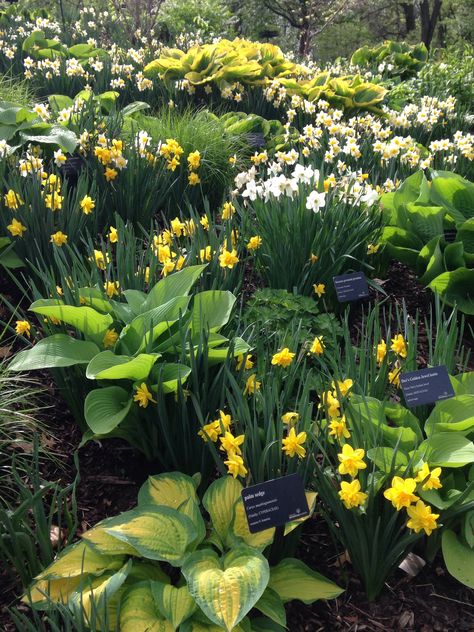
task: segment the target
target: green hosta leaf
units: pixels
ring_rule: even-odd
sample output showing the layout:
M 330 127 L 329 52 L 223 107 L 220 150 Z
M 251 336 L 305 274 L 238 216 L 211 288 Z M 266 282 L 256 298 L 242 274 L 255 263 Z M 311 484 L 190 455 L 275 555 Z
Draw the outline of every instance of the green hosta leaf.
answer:
M 197 502 L 196 487 L 194 480 L 190 477 L 184 474 L 177 472 L 170 472 L 149 477 L 140 489 L 138 496 L 138 502 L 139 506 L 152 504 L 163 505 L 176 509 L 190 498 Z
M 203 331 L 215 331 L 219 329 L 227 323 L 230 317 L 236 298 L 231 292 L 227 291 L 210 290 L 195 295 L 193 303 L 191 328 L 193 335 L 199 335 Z
M 85 287 L 78 289 L 79 296 L 83 301 L 85 305 L 91 307 L 100 312 L 107 313 L 111 313 L 113 310 L 113 306 L 112 302 L 104 298 L 102 291 L 97 288 Z
M 459 226 L 457 235 L 457 239 L 462 242 L 465 250 L 470 253 L 474 253 L 474 217 L 465 222 Z M 472 211 L 474 216 L 474 209 L 473 211 Z
M 275 567 L 271 569 L 269 585 L 281 598 L 285 602 L 295 599 L 298 599 L 308 604 L 320 599 L 331 599 L 340 595 L 344 591 L 331 581 L 308 567 L 302 562 L 296 559 L 288 558 L 283 560 Z
M 31 126 L 28 130 L 20 131 L 19 136 L 22 142 L 57 145 L 62 148 L 68 153 L 73 154 L 78 143 L 78 139 L 74 132 L 64 127 L 52 125 L 48 130 L 43 133 L 35 134 L 35 126 Z
M 182 622 L 189 618 L 198 608 L 186 585 L 179 588 L 171 585 L 152 581 L 151 586 L 153 596 L 158 609 L 165 618 L 170 621 L 174 631 L 178 628 Z
M 107 607 L 109 618 L 109 625 L 114 629 L 116 621 L 116 616 L 117 600 L 114 596 L 119 597 L 118 593 L 125 581 L 131 568 L 132 564 L 131 559 L 119 570 L 113 574 L 106 574 L 96 578 L 92 578 L 86 577 L 79 586 L 77 591 L 70 596 L 69 603 L 70 608 L 86 618 L 90 618 L 93 612 L 97 613 L 98 623 L 103 630 L 105 622 L 101 622 L 101 615 Z
M 160 390 L 165 394 L 178 392 L 178 384 L 184 384 L 187 379 L 192 372 L 191 368 L 183 364 L 171 363 L 167 363 L 159 366 L 159 370 L 157 379 L 161 380 L 157 384 L 152 387 L 154 391 Z M 151 379 L 155 380 L 153 373 Z
M 189 518 L 193 523 L 197 531 L 197 536 L 195 542 L 192 543 L 192 549 L 196 548 L 206 537 L 206 525 L 204 521 L 198 501 L 190 497 L 178 507 L 178 511 Z M 209 543 L 209 539 L 208 537 L 205 544 Z
M 50 106 L 58 110 L 71 107 L 74 105 L 74 100 L 68 96 L 64 95 L 59 95 L 53 94 L 55 95 L 48 95 L 48 99 Z
M 384 88 L 382 86 L 371 83 L 361 83 L 356 89 L 353 99 L 354 103 L 359 107 L 363 107 L 376 104 L 383 100 L 388 91 Z
M 450 272 L 445 272 L 433 280 L 429 285 L 432 290 L 437 293 L 450 305 L 456 305 L 462 311 L 468 314 L 474 315 L 474 293 L 472 289 L 474 286 L 474 269 L 460 268 Z
M 474 549 L 468 546 L 461 541 L 452 530 L 444 530 L 442 538 L 442 550 L 445 563 L 448 570 L 453 577 L 470 588 L 474 588 Z
M 178 296 L 187 296 L 192 287 L 207 265 L 197 265 L 195 266 L 190 266 L 167 276 L 159 281 L 150 291 L 143 309 L 144 312 L 160 306 Z
M 261 617 L 252 619 L 252 632 L 286 632 L 286 627 L 280 625 L 266 618 Z
M 474 444 L 460 433 L 441 432 L 435 434 L 421 444 L 415 455 L 415 464 L 418 457 L 422 458 L 428 463 L 430 467 L 449 467 L 454 468 L 463 467 L 470 463 L 474 463 Z
M 76 306 L 66 305 L 61 301 L 57 299 L 40 299 L 31 305 L 30 310 L 43 316 L 55 318 L 76 328 L 88 337 L 93 339 L 97 344 L 101 344 L 105 333 L 109 329 L 113 322 L 112 317 L 108 314 L 101 314 L 91 307 L 83 306 L 78 307 Z
M 203 505 L 211 517 L 212 525 L 222 541 L 226 543 L 229 533 L 229 527 L 232 523 L 235 502 L 240 498 L 243 487 L 239 481 L 230 476 L 225 476 L 213 482 L 206 491 L 203 498 Z
M 90 379 L 109 379 L 113 380 L 122 379 L 128 379 L 136 381 L 141 380 L 145 380 L 148 376 L 153 366 L 159 357 L 159 354 L 140 354 L 133 358 L 126 356 L 117 355 L 110 351 L 105 351 L 95 356 L 88 365 L 86 372 L 86 377 Z
M 378 447 L 367 450 L 367 455 L 370 460 L 375 463 L 378 468 L 383 472 L 389 474 L 393 472 L 394 470 L 403 473 L 406 469 L 408 465 L 408 457 L 399 450 L 395 451 L 392 447 Z
M 474 202 L 474 184 L 463 178 L 459 175 L 451 172 L 441 171 L 434 171 L 431 190 L 431 197 L 434 203 L 447 207 L 449 215 L 457 222 L 461 222 L 473 216 Z
M 445 208 L 433 206 L 424 206 L 414 203 L 407 203 L 406 208 L 407 218 L 412 228 L 417 235 L 423 242 L 427 242 L 431 239 L 443 233 L 443 219 L 446 212 Z
M 99 352 L 99 348 L 92 342 L 77 340 L 65 334 L 55 334 L 37 342 L 31 349 L 29 349 L 18 353 L 9 364 L 9 369 L 13 371 L 20 371 L 71 366 L 79 364 L 86 364 Z
M 455 391 L 456 395 L 469 394 L 474 395 L 474 371 L 462 373 L 451 378 L 451 382 Z
M 474 429 L 474 395 L 465 394 L 467 395 L 459 395 L 444 401 L 438 402 L 429 416 L 425 424 L 425 430 L 427 437 L 437 432 L 449 431 L 456 432 L 460 432 L 464 434 L 471 433 Z
M 173 298 L 167 302 L 144 313 L 133 319 L 132 322 L 123 329 L 120 336 L 119 343 L 123 346 L 125 351 L 131 355 L 144 350 L 149 335 L 158 324 L 165 323 L 170 324 L 175 321 L 186 312 L 190 298 L 186 296 L 179 296 Z
M 396 208 L 406 207 L 407 204 L 411 202 L 415 202 L 418 198 L 420 194 L 420 190 L 423 183 L 426 179 L 422 169 L 405 179 L 401 186 L 395 191 L 393 201 Z
M 235 627 L 259 600 L 267 585 L 269 577 L 269 569 L 267 560 L 259 553 L 247 547 L 238 547 L 221 558 L 211 549 L 197 551 L 189 556 L 182 568 L 182 572 L 187 581 L 190 593 L 204 613 L 215 623 L 229 632 Z
M 208 351 L 208 361 L 210 365 L 224 362 L 227 358 L 229 354 L 229 346 L 225 346 L 224 348 L 210 348 Z M 240 337 L 233 338 L 232 355 L 234 358 L 240 355 L 244 355 L 250 350 L 250 346 Z
M 281 626 L 286 627 L 286 614 L 283 602 L 277 593 L 268 586 L 260 599 L 256 604 L 255 608 Z
M 128 588 L 120 608 L 120 628 L 121 632 L 174 632 L 174 628 L 170 622 L 165 620 L 159 612 L 157 608 L 152 594 L 151 587 L 149 582 L 141 582 Z
M 106 435 L 116 428 L 126 417 L 131 407 L 133 401 L 130 393 L 117 385 L 93 390 L 87 395 L 84 405 L 84 413 L 87 424 L 96 435 Z
M 177 511 L 165 506 L 148 506 L 138 508 L 113 519 L 113 523 L 105 528 L 108 534 L 129 544 L 146 558 L 159 561 L 165 561 L 174 566 L 180 566 L 187 555 L 188 547 L 195 539 L 197 535 L 196 529 L 190 519 Z
M 427 285 L 434 279 L 441 274 L 445 272 L 444 260 L 440 245 L 440 237 L 436 237 L 420 251 L 420 259 L 417 263 L 418 268 L 421 260 L 424 260 L 426 267 L 425 273 L 420 276 L 420 283 Z
M 462 242 L 454 242 L 446 245 L 443 255 L 444 265 L 447 271 L 452 271 L 460 267 L 465 267 L 464 248 Z
M 83 541 L 69 547 L 51 564 L 36 578 L 40 580 L 55 579 L 64 578 L 77 577 L 83 574 L 100 575 L 107 571 L 113 571 L 119 569 L 123 563 L 123 556 L 110 556 L 101 554 L 94 550 Z

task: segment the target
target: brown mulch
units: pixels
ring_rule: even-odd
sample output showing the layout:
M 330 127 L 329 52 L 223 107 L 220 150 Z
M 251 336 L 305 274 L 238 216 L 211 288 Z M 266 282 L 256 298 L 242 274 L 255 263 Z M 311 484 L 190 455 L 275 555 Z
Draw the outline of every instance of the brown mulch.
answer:
M 335 581 L 346 590 L 338 599 L 307 605 L 297 600 L 288 605 L 288 630 L 292 632 L 345 631 L 402 632 L 474 632 L 474 603 L 473 592 L 453 579 L 445 570 L 441 560 L 426 566 L 417 576 L 411 577 L 400 570 L 390 580 L 375 603 L 368 603 L 361 584 L 348 562 L 341 566 L 338 562 L 329 532 L 323 520 L 317 516 L 306 523 L 297 555 L 312 568 Z M 80 480 L 77 491 L 80 531 L 86 530 L 101 519 L 129 509 L 135 505 L 138 489 L 149 473 L 142 456 L 134 452 L 127 443 L 119 440 L 108 440 L 102 443 L 92 442 L 80 450 Z M 73 419 L 61 409 L 56 400 L 56 407 L 47 420 L 56 438 L 52 449 L 60 455 L 61 466 L 49 465 L 43 473 L 45 480 L 59 480 L 66 485 L 75 477 L 73 454 L 80 442 L 81 433 Z M 431 293 L 419 285 L 414 274 L 401 264 L 393 262 L 383 286 L 391 301 L 400 304 L 404 300 L 410 316 L 418 309 L 424 314 L 428 313 L 432 298 Z M 2 581 L 2 572 L 0 568 L 0 630 L 7 632 L 13 631 L 5 608 L 12 605 L 15 599 L 15 587 Z M 426 357 L 428 334 L 421 323 L 419 358 Z M 351 312 L 351 328 L 356 330 L 360 322 L 362 306 L 354 306 Z M 45 390 L 49 390 L 54 400 L 54 388 L 49 378 L 45 378 Z M 378 294 L 371 289 L 371 298 L 376 298 Z M 467 339 L 467 343 L 472 347 L 474 341 Z M 247 277 L 252 277 L 251 270 L 247 270 Z

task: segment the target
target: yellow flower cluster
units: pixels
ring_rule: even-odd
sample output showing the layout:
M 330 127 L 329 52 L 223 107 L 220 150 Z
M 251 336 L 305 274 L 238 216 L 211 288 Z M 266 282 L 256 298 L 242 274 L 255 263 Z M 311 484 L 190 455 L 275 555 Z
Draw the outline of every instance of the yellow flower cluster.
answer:
M 231 415 L 219 409 L 219 418 L 214 420 L 209 423 L 204 425 L 198 434 L 206 443 L 209 440 L 215 443 L 220 440 L 220 450 L 226 453 L 227 458 L 224 462 L 228 469 L 228 473 L 234 477 L 246 475 L 248 471 L 244 464 L 241 447 L 245 439 L 244 435 L 234 436 L 230 429 L 232 422 Z
M 400 363 L 400 359 L 406 359 L 408 351 L 407 348 L 407 344 L 402 334 L 398 333 L 391 341 L 390 351 L 394 352 L 396 358 L 392 367 L 388 374 L 389 383 L 392 384 L 398 388 L 400 387 L 400 375 L 402 371 L 402 367 Z M 387 344 L 383 338 L 376 346 L 376 358 L 379 366 L 383 363 L 387 355 Z
M 423 530 L 429 537 L 433 530 L 437 528 L 437 520 L 440 514 L 433 514 L 430 506 L 425 504 L 415 493 L 418 486 L 424 491 L 441 488 L 442 485 L 439 478 L 441 474 L 441 468 L 437 467 L 430 471 L 428 464 L 424 463 L 417 473 L 416 478 L 410 477 L 404 479 L 398 476 L 393 477 L 390 488 L 384 491 L 384 497 L 391 502 L 397 511 L 399 511 L 405 508 L 409 518 L 407 522 L 407 527 L 418 533 Z
M 109 140 L 101 133 L 97 139 L 97 143 L 94 148 L 94 155 L 105 169 L 104 172 L 104 176 L 107 182 L 113 181 L 117 178 L 118 172 L 127 166 L 127 161 L 123 155 L 124 144 L 122 140 L 114 139 Z

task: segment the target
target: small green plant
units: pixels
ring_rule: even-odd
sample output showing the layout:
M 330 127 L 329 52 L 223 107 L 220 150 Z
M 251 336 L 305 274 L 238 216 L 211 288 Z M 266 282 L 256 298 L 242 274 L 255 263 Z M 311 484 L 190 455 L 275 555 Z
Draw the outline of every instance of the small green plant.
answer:
M 428 50 L 424 44 L 410 45 L 404 42 L 397 42 L 388 40 L 377 46 L 372 48 L 365 46 L 356 50 L 351 57 L 351 64 L 363 67 L 369 67 L 376 73 L 391 76 L 398 76 L 405 79 L 419 72 L 428 60 Z

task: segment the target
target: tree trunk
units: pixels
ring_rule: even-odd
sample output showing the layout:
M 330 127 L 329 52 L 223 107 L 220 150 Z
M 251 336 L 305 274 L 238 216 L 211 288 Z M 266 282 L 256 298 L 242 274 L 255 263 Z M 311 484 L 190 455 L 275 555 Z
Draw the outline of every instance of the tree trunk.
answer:
M 299 41 L 299 55 L 303 57 L 308 55 L 310 51 L 310 47 L 312 38 L 311 28 L 309 20 L 304 19 L 301 27 Z
M 406 35 L 415 29 L 416 24 L 415 17 L 415 8 L 413 2 L 402 2 L 401 5 L 404 14 L 405 22 L 405 35 Z
M 440 16 L 442 0 L 434 0 L 432 12 L 430 9 L 430 4 L 429 0 L 422 0 L 420 7 L 421 27 L 421 38 L 427 48 L 429 48 L 434 35 L 436 26 Z

